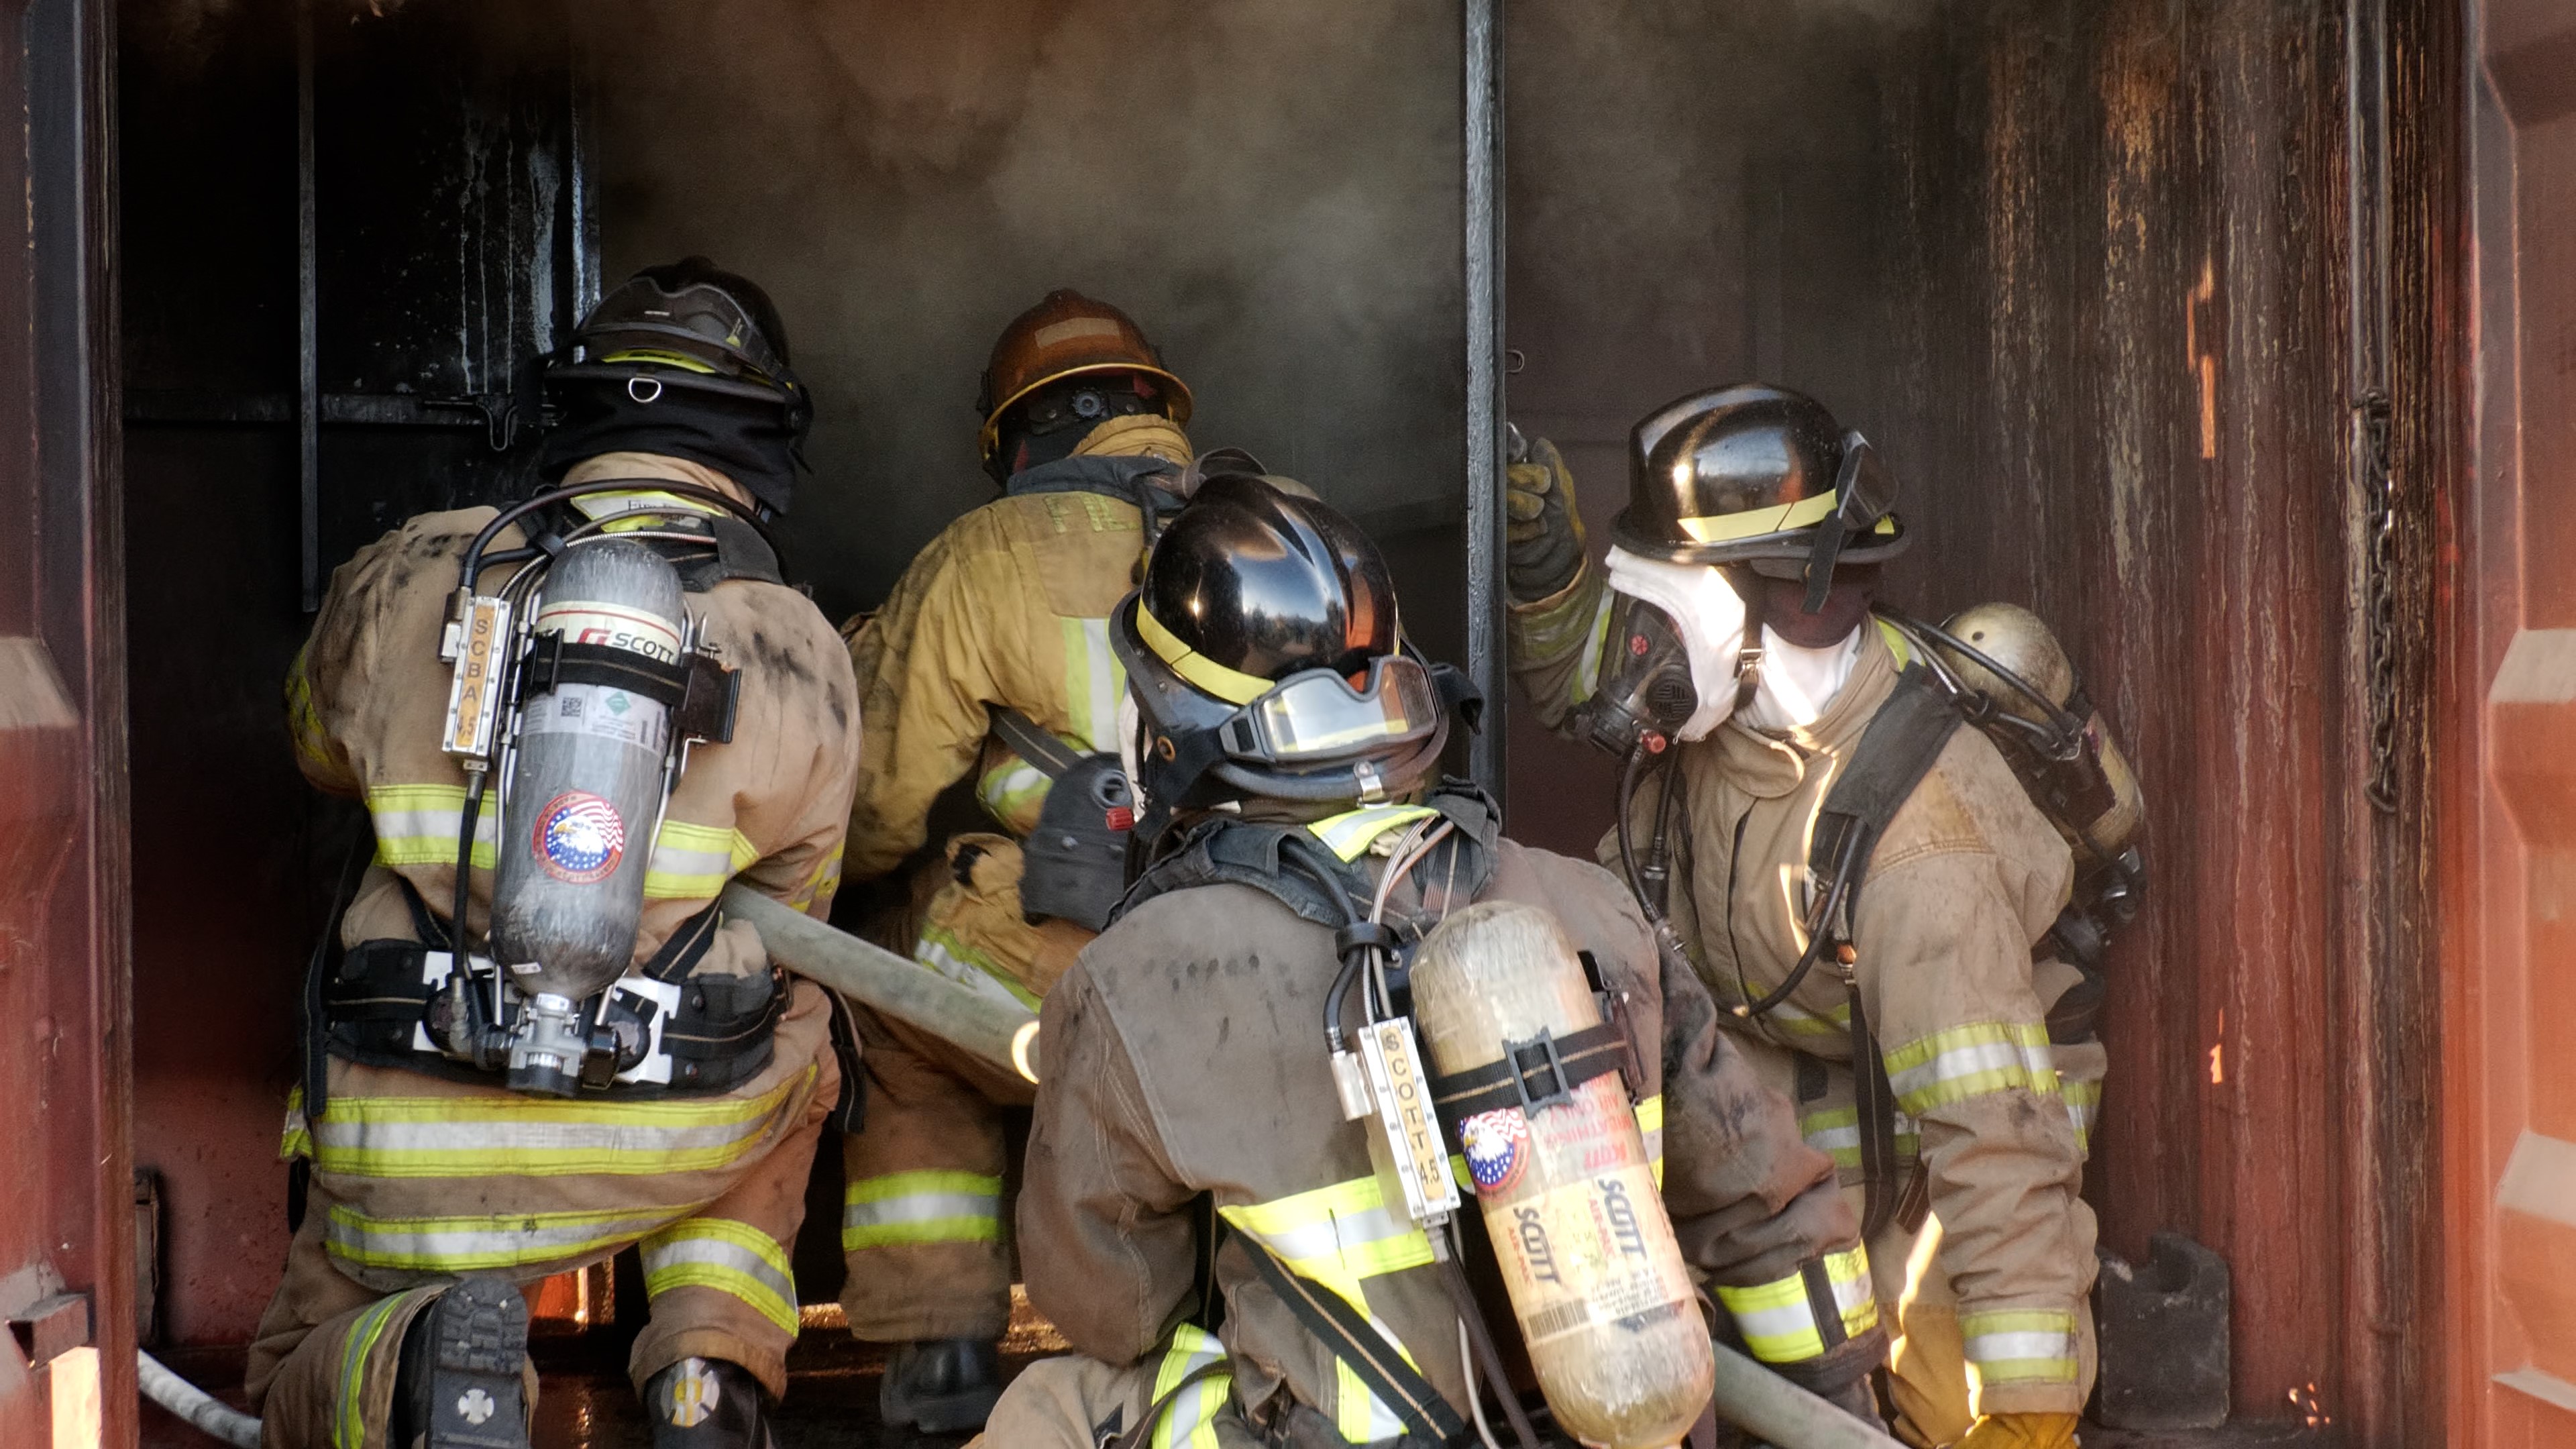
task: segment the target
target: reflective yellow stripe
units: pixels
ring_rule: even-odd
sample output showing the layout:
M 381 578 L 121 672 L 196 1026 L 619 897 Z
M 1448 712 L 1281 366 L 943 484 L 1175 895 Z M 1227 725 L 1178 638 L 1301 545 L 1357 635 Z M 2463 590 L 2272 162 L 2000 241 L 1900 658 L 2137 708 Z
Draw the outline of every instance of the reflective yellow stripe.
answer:
M 376 1218 L 344 1203 L 334 1203 L 326 1225 L 326 1244 L 331 1258 L 358 1266 L 455 1274 L 549 1264 L 611 1252 L 643 1238 L 689 1210 L 686 1206 L 555 1213 L 517 1212 L 435 1217 Z
M 1259 1204 L 1226 1207 L 1220 1211 L 1232 1225 L 1258 1239 L 1296 1273 L 1353 1298 L 1362 1279 L 1432 1263 L 1430 1243 L 1399 1207 L 1390 1209 L 1383 1201 L 1374 1175 Z
M 1839 494 L 1827 493 L 1778 505 L 1729 514 L 1679 519 L 1680 527 L 1699 543 L 1718 543 L 1811 526 L 1835 512 Z M 1892 515 L 1880 519 L 1870 532 L 1881 534 L 1893 533 L 1896 526 Z
M 1845 1106 L 1802 1113 L 1799 1118 L 1800 1135 L 1811 1145 L 1831 1156 L 1840 1170 L 1857 1171 L 1862 1165 L 1860 1129 L 1857 1106 Z M 1919 1127 L 1912 1118 L 1899 1111 L 1895 1118 L 1892 1135 L 1900 1164 L 1919 1155 Z
M 363 1397 L 365 1367 L 393 1315 L 408 1302 L 431 1289 L 418 1289 L 379 1300 L 364 1311 L 352 1324 L 345 1339 L 341 1379 L 342 1397 L 334 1428 L 334 1441 L 338 1449 L 366 1449 L 367 1437 Z
M 646 899 L 711 899 L 720 894 L 731 877 L 760 858 L 760 851 L 738 829 L 666 819 L 658 832 L 646 875 L 643 893 Z
M 1311 823 L 1307 828 L 1345 862 L 1353 861 L 1382 835 L 1439 813 L 1430 806 L 1391 804 L 1360 808 Z
M 1634 1113 L 1650 1168 L 1658 1188 L 1662 1185 L 1664 1173 L 1663 1143 L 1664 1099 L 1658 1094 L 1637 1103 Z
M 850 1184 L 845 1191 L 842 1245 L 845 1253 L 874 1248 L 914 1244 L 999 1241 L 1002 1178 L 954 1170 L 925 1170 L 879 1175 Z
M 1911 647 L 1903 632 L 1883 618 L 1872 618 L 1892 655 L 1896 667 L 1902 670 L 1910 660 Z
M 365 797 L 377 839 L 376 863 L 388 866 L 454 866 L 458 851 L 458 829 L 467 792 L 461 784 L 395 784 L 368 787 Z M 498 798 L 488 791 L 478 813 L 471 863 L 475 868 L 492 869 L 496 864 Z
M 1754 1356 L 1765 1363 L 1792 1363 L 1820 1357 L 1828 1350 L 1803 1271 L 1769 1283 L 1741 1288 L 1718 1286 L 1716 1292 Z M 1844 1339 L 1863 1334 L 1879 1322 L 1864 1248 L 1857 1245 L 1845 1251 L 1821 1258 Z
M 1960 1313 L 1957 1321 L 1972 1376 L 1980 1386 L 2014 1383 L 2072 1383 L 2078 1378 L 2077 1324 L 2072 1313 L 2054 1310 L 2016 1309 Z
M 300 1086 L 290 1089 L 279 1147 L 279 1160 L 288 1162 L 312 1155 L 312 1141 L 307 1120 L 302 1109 Z
M 810 1087 L 819 1068 L 812 1065 L 755 1099 L 686 1100 L 552 1099 L 494 1093 L 469 1097 L 396 1097 L 334 1096 L 324 1119 L 310 1128 L 316 1170 L 327 1174 L 386 1179 L 605 1176 L 652 1176 L 727 1168 L 762 1147 L 785 1101 Z
M 800 1328 L 792 1267 L 784 1249 L 764 1233 L 742 1222 L 718 1218 L 689 1218 L 645 1238 L 639 1246 L 648 1301 L 681 1286 L 703 1286 L 732 1295 L 793 1337 Z
M 1216 1337 L 1186 1322 L 1176 1328 L 1159 1365 L 1151 1397 L 1157 1401 L 1172 1395 L 1150 1439 L 1151 1449 L 1219 1449 L 1214 1420 L 1230 1396 L 1232 1377 L 1227 1371 L 1210 1374 L 1183 1388 L 1183 1381 L 1200 1368 L 1225 1357 L 1224 1347 Z
M 842 878 L 843 844 L 836 842 L 828 853 L 789 897 L 788 904 L 796 909 L 809 912 L 818 901 L 828 901 L 837 891 Z
M 1149 647 L 1184 680 L 1208 694 L 1237 705 L 1247 704 L 1272 689 L 1272 682 L 1220 664 L 1192 650 L 1151 615 L 1139 601 L 1135 612 L 1139 634 Z
M 1037 1011 L 1043 1000 L 1024 986 L 1002 963 L 971 945 L 944 926 L 927 925 L 915 944 L 914 959 L 937 975 L 964 986 L 982 996 Z
M 1610 628 L 1613 594 L 1605 584 L 1600 590 L 1575 672 L 1570 702 L 1578 705 L 1589 701 L 1597 692 L 1602 658 Z
M 2018 1089 L 2056 1098 L 2060 1087 L 2053 1067 L 2045 1027 L 2036 1023 L 1980 1022 L 1952 1028 L 1911 1041 L 1885 1054 L 1885 1064 L 1901 1110 L 1914 1116 L 1978 1096 Z
M 2098 1118 L 2103 1084 L 2097 1080 L 2060 1080 L 2061 1092 L 2067 1105 L 2078 1148 L 2089 1153 L 2089 1136 Z
M 989 815 L 1016 835 L 1032 827 L 1052 782 L 1041 770 L 1007 754 L 1002 763 L 985 772 L 978 783 L 978 798 Z
M 1819 1016 L 1791 1003 L 1783 1003 L 1768 1014 L 1767 1021 L 1769 1025 L 1789 1035 L 1804 1037 L 1848 1037 L 1850 1026 L 1850 1008 L 1847 1001 Z
M 673 367 L 703 375 L 715 375 L 718 369 L 698 359 L 663 349 L 637 348 L 622 350 L 604 355 L 600 360 L 604 363 L 645 363 Z
M 1065 658 L 1065 687 L 1070 730 L 1083 747 L 1093 752 L 1113 752 L 1119 747 L 1114 735 L 1117 704 L 1125 688 L 1125 673 L 1110 646 L 1108 618 L 1058 617 Z
M 291 738 L 297 754 L 306 761 L 327 767 L 329 763 L 328 737 L 320 722 L 312 697 L 308 671 L 309 644 L 298 648 L 288 672 L 285 693 Z
M 1370 1444 L 1395 1438 L 1405 1432 L 1406 1426 L 1400 1416 L 1376 1397 L 1349 1363 L 1336 1357 L 1335 1413 L 1336 1427 L 1344 1439 L 1353 1445 Z

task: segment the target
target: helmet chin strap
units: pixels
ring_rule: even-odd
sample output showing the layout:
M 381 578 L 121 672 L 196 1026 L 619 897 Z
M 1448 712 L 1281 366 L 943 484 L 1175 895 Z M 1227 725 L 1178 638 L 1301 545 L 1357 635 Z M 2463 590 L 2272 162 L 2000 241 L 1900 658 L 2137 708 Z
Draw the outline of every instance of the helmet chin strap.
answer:
M 1744 603 L 1746 614 L 1735 670 L 1737 694 L 1729 717 L 1741 715 L 1750 707 L 1760 687 L 1762 666 L 1765 658 L 1766 590 L 1760 577 L 1738 567 L 1724 569 L 1727 581 Z

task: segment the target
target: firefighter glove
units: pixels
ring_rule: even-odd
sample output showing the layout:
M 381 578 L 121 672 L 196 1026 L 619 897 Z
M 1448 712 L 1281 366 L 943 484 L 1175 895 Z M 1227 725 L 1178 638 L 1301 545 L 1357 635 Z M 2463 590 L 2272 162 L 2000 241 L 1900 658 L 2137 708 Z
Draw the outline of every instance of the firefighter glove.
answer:
M 1532 443 L 1527 460 L 1510 464 L 1506 471 L 1507 543 L 1507 583 L 1516 602 L 1535 602 L 1560 592 L 1575 579 L 1584 551 L 1583 529 L 1574 505 L 1574 481 L 1554 443 L 1540 438 Z

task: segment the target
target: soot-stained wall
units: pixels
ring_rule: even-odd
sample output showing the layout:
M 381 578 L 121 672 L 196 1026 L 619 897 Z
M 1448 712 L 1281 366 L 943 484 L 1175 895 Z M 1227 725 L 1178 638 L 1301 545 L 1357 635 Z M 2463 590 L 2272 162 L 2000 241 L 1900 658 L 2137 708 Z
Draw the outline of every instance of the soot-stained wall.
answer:
M 998 329 L 1053 286 L 1074 286 L 1129 310 L 1197 394 L 1192 434 L 1201 446 L 1241 445 L 1363 520 L 1396 555 L 1409 624 L 1434 648 L 1455 654 L 1463 420 L 1458 20 L 1451 6 L 1195 5 L 1176 0 L 972 0 L 926 7 L 879 0 L 650 1 L 591 11 L 607 277 L 698 250 L 763 282 L 780 305 L 819 414 L 790 530 L 797 561 L 834 617 L 876 604 L 914 553 L 950 519 L 996 494 L 974 455 L 976 381 Z

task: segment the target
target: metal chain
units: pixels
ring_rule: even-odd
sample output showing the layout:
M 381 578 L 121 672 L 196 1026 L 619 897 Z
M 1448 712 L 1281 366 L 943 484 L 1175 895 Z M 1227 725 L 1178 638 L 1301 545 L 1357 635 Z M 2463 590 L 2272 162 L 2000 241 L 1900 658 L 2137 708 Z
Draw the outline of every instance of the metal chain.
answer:
M 2391 404 L 2386 393 L 2374 390 L 2363 395 L 2354 409 L 2356 461 L 2363 471 L 2366 543 L 2364 610 L 2370 757 L 2366 793 L 2373 806 L 2386 813 L 2397 809 L 2399 662 L 2395 601 L 2397 501 L 2390 442 Z

